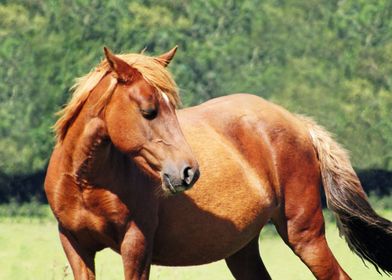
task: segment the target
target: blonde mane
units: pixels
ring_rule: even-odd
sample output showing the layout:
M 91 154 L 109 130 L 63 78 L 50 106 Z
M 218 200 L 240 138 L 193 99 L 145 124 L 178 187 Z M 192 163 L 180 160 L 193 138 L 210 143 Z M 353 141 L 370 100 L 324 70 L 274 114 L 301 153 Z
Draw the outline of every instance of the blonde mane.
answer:
M 107 73 L 111 71 L 111 70 L 109 65 L 105 58 L 98 66 L 85 76 L 78 78 L 75 84 L 71 89 L 73 92 L 71 99 L 65 107 L 56 114 L 61 115 L 54 126 L 57 143 L 62 142 L 64 139 L 70 126 L 74 122 L 93 89 L 95 88 Z M 176 106 L 180 103 L 180 100 L 177 86 L 170 73 L 165 67 L 163 67 L 158 58 L 151 57 L 141 54 L 124 54 L 118 56 L 140 72 L 144 79 L 151 85 L 160 91 L 164 92 L 169 98 L 170 102 Z M 106 105 L 109 101 L 113 91 L 117 82 L 114 82 L 105 92 L 101 93 L 101 97 L 98 103 Z

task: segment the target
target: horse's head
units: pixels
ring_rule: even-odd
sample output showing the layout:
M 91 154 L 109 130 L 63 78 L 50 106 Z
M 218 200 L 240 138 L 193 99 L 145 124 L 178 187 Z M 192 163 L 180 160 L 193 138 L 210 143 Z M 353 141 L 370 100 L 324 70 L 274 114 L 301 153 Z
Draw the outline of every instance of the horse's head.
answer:
M 191 188 L 199 176 L 198 164 L 180 128 L 175 109 L 175 97 L 154 85 L 148 78 L 153 79 L 146 76 L 119 56 L 113 54 L 105 47 L 105 54 L 114 78 L 117 79 L 117 84 L 105 109 L 104 117 L 109 137 L 116 148 L 131 157 L 136 164 L 151 176 L 162 180 L 163 189 L 167 192 L 175 193 Z M 163 73 L 168 73 L 165 68 L 176 52 L 176 47 L 167 53 L 155 58 L 151 58 L 145 71 L 159 71 Z M 151 76 L 157 79 L 164 79 L 164 76 Z

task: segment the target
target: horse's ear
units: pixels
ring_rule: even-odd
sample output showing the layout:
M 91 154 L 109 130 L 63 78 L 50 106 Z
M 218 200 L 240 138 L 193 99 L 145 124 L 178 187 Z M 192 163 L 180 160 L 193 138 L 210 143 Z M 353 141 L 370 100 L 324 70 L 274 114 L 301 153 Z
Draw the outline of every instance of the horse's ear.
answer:
M 135 79 L 135 78 L 138 74 L 138 71 L 123 60 L 117 56 L 112 53 L 107 47 L 104 47 L 104 51 L 106 59 L 110 66 L 111 70 L 117 74 L 117 77 L 120 82 L 129 82 Z
M 167 52 L 155 58 L 159 63 L 165 67 L 170 63 L 175 54 L 177 50 L 178 46 L 176 44 L 176 46 Z

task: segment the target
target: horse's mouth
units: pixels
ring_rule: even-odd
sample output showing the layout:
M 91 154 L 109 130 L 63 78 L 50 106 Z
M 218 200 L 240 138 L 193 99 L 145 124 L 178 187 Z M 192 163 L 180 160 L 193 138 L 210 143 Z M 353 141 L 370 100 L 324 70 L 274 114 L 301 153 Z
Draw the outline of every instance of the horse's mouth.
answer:
M 166 174 L 162 176 L 162 186 L 164 190 L 170 192 L 170 194 L 174 195 L 182 192 L 190 188 L 188 188 L 182 185 L 173 185 L 173 184 L 170 180 L 168 176 Z
M 168 176 L 166 175 L 164 175 L 162 180 L 163 182 L 163 186 L 168 190 L 172 193 L 170 194 L 176 194 L 177 192 L 176 188 L 173 186 Z

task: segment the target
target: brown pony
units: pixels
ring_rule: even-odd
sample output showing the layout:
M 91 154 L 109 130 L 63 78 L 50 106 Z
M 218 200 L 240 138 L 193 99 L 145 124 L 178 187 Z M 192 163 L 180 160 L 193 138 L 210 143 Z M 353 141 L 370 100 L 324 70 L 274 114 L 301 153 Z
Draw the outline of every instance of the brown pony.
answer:
M 271 279 L 259 255 L 258 240 L 260 230 L 270 219 L 274 223 L 281 237 L 309 268 L 318 279 L 350 279 L 337 262 L 326 242 L 320 197 L 320 184 L 324 187 L 329 208 L 336 214 L 340 231 L 352 249 L 361 257 L 387 273 L 392 273 L 392 223 L 377 215 L 371 207 L 345 152 L 324 129 L 311 120 L 291 113 L 278 106 L 252 95 L 238 94 L 215 99 L 198 106 L 177 111 L 175 107 L 179 102 L 176 85 L 165 67 L 175 54 L 176 48 L 158 57 L 150 57 L 140 54 L 114 55 L 105 48 L 106 59 L 95 69 L 79 81 L 70 102 L 63 110 L 55 126 L 57 143 L 50 161 L 45 184 L 45 188 L 50 205 L 59 223 L 60 239 L 76 279 L 95 279 L 94 258 L 97 251 L 109 247 L 122 255 L 125 279 L 148 279 L 151 264 L 175 266 L 197 265 L 224 259 L 236 279 Z M 193 189 L 181 192 L 190 188 L 197 181 Z

